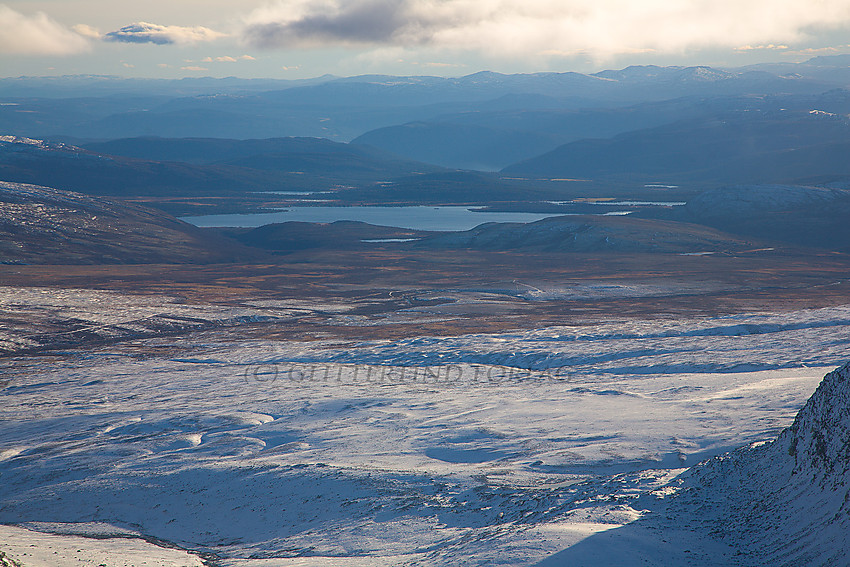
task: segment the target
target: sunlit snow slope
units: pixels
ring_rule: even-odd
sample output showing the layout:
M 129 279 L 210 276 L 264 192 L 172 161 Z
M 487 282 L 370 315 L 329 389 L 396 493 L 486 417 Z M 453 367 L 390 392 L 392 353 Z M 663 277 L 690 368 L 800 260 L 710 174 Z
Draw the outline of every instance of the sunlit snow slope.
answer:
M 686 505 L 699 500 L 713 502 L 717 532 L 739 547 L 751 564 L 826 566 L 850 564 L 850 363 L 828 374 L 788 428 L 774 442 L 742 449 L 694 468 L 682 481 L 687 489 L 680 497 Z
M 501 334 L 370 342 L 242 340 L 228 330 L 212 330 L 181 338 L 146 338 L 115 345 L 0 359 L 0 521 L 43 532 L 165 541 L 227 565 L 535 565 L 612 565 L 633 556 L 650 565 L 839 564 L 846 561 L 848 436 L 847 369 L 831 374 L 780 441 L 741 451 L 682 475 L 683 468 L 738 447 L 771 440 L 789 425 L 828 369 L 846 358 L 850 324 L 846 307 L 785 313 L 668 321 L 627 321 Z

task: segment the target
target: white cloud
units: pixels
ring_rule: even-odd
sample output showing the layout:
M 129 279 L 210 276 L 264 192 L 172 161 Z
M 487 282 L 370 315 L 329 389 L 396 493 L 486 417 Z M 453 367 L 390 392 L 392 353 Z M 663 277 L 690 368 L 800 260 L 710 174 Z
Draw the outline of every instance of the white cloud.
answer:
M 791 49 L 786 45 L 782 45 L 768 44 L 766 45 L 748 45 L 737 47 L 736 51 L 774 51 L 786 50 Z
M 842 53 L 850 48 L 850 44 L 846 44 L 844 45 L 830 46 L 826 47 L 814 48 L 805 48 L 795 53 L 798 53 L 807 55 L 818 54 L 837 54 Z
M 257 59 L 249 55 L 242 55 L 236 57 L 230 56 L 206 57 L 200 61 L 207 63 L 216 62 L 228 62 L 249 61 L 253 61 Z
M 24 15 L 0 3 L 0 54 L 33 55 L 66 55 L 86 51 L 89 47 L 88 41 L 83 37 L 49 18 L 46 14 L 39 12 L 32 15 Z
M 693 49 L 718 47 L 735 48 L 744 45 L 790 44 L 801 41 L 818 28 L 836 29 L 850 25 L 850 2 L 845 0 L 623 0 L 278 0 L 252 12 L 246 17 L 242 37 L 248 45 L 265 48 L 352 45 L 432 46 L 450 49 L 474 50 L 493 55 L 533 55 L 545 53 L 585 53 L 596 58 L 643 52 L 680 53 Z
M 180 44 L 189 44 L 212 41 L 227 35 L 205 27 L 168 26 L 144 22 L 136 22 L 104 35 L 103 38 L 108 41 L 131 43 L 151 43 L 159 45 Z
M 84 24 L 79 24 L 72 26 L 73 31 L 82 36 L 93 39 L 102 39 L 102 34 L 98 29 L 88 25 Z
M 424 67 L 439 68 L 452 68 L 465 67 L 465 64 L 454 63 L 436 62 L 426 62 L 422 63 L 418 62 L 412 62 L 413 65 L 419 65 Z

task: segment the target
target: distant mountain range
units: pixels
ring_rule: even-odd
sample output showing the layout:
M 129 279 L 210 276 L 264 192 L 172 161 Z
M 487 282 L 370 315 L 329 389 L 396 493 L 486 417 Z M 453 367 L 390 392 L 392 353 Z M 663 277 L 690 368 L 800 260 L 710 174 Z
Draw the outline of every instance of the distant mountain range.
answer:
M 560 109 L 618 107 L 691 96 L 709 97 L 773 93 L 814 94 L 848 85 L 848 71 L 835 65 L 839 60 L 817 58 L 803 64 L 724 70 L 705 67 L 669 67 L 641 66 L 592 74 L 562 73 L 503 74 L 484 71 L 459 78 L 371 76 L 342 78 L 329 76 L 299 81 L 220 79 L 147 80 L 89 76 L 46 78 L 0 78 L 0 132 L 10 135 L 54 138 L 61 136 L 92 140 L 142 136 L 252 138 L 311 136 L 347 141 L 372 130 L 462 112 L 475 112 L 500 100 L 504 110 L 526 110 L 555 102 Z M 542 97 L 534 104 L 529 97 Z
M 369 76 L 292 81 L 221 79 L 154 81 L 93 77 L 0 79 L 0 179 L 143 202 L 175 214 L 251 212 L 304 204 L 296 194 L 308 192 L 311 205 L 322 201 L 345 205 L 478 205 L 533 212 L 582 213 L 587 199 L 613 198 L 642 201 L 685 201 L 702 191 L 724 186 L 788 185 L 841 188 L 850 186 L 850 72 L 847 57 L 818 57 L 802 64 L 770 64 L 737 69 L 641 66 L 592 74 L 566 73 L 502 74 L 485 71 L 457 78 Z M 673 218 L 759 238 L 770 231 L 703 219 L 688 208 L 689 217 Z M 823 246 L 821 237 L 801 238 L 793 242 Z
M 551 108 L 540 99 L 534 99 L 529 106 L 521 109 L 484 108 L 474 111 L 442 115 L 429 120 L 376 129 L 353 139 L 352 144 L 366 144 L 425 162 L 468 169 L 497 170 L 551 151 L 564 144 L 585 139 L 607 138 L 632 131 L 650 128 L 690 119 L 709 118 L 725 112 L 758 108 L 760 103 L 751 97 L 729 97 L 701 98 L 686 97 L 669 100 L 640 103 L 634 106 L 579 109 L 564 109 L 553 103 Z

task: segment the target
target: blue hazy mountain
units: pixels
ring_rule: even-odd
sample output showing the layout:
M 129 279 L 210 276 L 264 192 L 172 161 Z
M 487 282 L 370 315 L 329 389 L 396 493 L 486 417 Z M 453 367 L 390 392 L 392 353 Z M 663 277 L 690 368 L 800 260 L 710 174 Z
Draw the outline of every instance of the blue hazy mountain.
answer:
M 64 136 L 93 140 L 143 136 L 253 138 L 316 136 L 345 142 L 376 128 L 426 120 L 449 113 L 477 111 L 497 100 L 517 96 L 515 110 L 529 109 L 522 97 L 541 96 L 556 99 L 562 109 L 574 109 L 624 106 L 688 96 L 730 96 L 772 93 L 813 94 L 844 84 L 831 79 L 829 73 L 803 78 L 761 70 L 721 70 L 704 67 L 663 67 L 643 66 L 593 74 L 557 73 L 506 74 L 482 72 L 458 78 L 369 76 L 343 78 L 324 77 L 303 81 L 220 79 L 187 79 L 178 81 L 123 79 L 108 77 L 18 78 L 0 79 L 0 131 L 7 134 L 42 138 Z
M 628 132 L 609 138 L 580 140 L 563 145 L 547 153 L 507 167 L 502 172 L 512 176 L 606 179 L 629 179 L 636 182 L 662 181 L 680 183 L 795 183 L 850 175 L 850 163 L 846 158 L 850 145 L 850 121 L 846 118 L 850 104 L 850 91 L 835 91 L 818 98 L 806 97 L 789 101 L 788 107 L 744 109 Z

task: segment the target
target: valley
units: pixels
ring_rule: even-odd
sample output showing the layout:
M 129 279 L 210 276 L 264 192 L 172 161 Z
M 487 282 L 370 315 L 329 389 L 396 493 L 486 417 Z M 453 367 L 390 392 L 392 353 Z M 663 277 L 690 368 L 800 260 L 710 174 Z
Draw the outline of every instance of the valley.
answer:
M 846 157 L 850 76 L 843 58 L 819 57 L 800 63 L 734 69 L 640 66 L 594 73 L 472 74 L 457 78 L 369 76 L 300 80 L 57 78 L 0 78 L 0 556 L 0 566 L 140 565 L 234 567 L 569 565 L 731 566 L 844 564 L 848 557 L 848 345 L 850 341 L 850 180 Z

